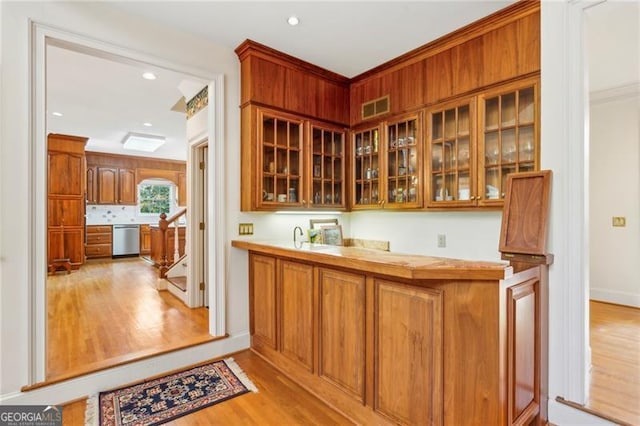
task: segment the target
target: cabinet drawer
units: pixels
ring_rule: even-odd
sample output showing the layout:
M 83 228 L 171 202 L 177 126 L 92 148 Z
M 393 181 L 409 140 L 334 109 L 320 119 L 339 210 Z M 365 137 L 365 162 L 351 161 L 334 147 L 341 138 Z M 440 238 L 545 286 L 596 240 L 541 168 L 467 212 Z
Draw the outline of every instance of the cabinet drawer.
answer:
M 87 258 L 104 257 L 110 257 L 112 254 L 112 248 L 111 244 L 103 244 L 99 245 L 87 245 L 85 248 L 85 254 Z
M 112 226 L 110 225 L 89 225 L 91 226 L 87 226 L 87 234 L 106 233 L 111 234 L 112 232 Z
M 102 244 L 111 244 L 112 240 L 112 235 L 111 233 L 105 234 L 106 233 L 97 234 L 93 233 L 95 234 L 88 233 L 87 236 L 87 245 Z

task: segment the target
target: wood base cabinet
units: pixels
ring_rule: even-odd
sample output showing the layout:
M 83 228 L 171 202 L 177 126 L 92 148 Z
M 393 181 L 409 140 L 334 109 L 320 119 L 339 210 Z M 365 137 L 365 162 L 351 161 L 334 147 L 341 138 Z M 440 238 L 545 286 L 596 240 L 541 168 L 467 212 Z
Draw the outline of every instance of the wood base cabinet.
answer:
M 302 259 L 251 251 L 249 257 L 251 332 L 251 349 L 314 394 L 358 424 L 461 425 L 541 425 L 546 423 L 546 365 L 542 354 L 546 354 L 546 314 L 545 269 L 537 266 L 514 274 L 507 270 L 505 279 L 464 278 L 464 272 L 452 270 L 449 279 L 410 279 L 376 274 L 374 266 L 332 267 L 331 261 L 316 263 L 307 256 Z

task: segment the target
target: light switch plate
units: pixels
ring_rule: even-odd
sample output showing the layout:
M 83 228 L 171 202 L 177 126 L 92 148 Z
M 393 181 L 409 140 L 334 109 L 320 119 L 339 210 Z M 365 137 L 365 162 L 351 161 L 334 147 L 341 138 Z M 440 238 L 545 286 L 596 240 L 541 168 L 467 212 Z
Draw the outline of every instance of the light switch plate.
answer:
M 239 223 L 239 232 L 238 230 L 239 235 L 253 235 L 253 223 Z
M 617 227 L 625 227 L 626 225 L 626 217 L 613 217 L 612 220 L 612 226 Z

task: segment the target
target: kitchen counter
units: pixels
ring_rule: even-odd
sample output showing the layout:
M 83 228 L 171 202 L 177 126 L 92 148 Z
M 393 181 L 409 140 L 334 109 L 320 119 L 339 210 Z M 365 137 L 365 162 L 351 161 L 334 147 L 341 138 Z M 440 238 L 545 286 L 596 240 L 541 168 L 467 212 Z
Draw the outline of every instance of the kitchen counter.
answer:
M 473 261 L 429 256 L 395 253 L 372 249 L 304 243 L 295 244 L 291 241 L 260 241 L 232 240 L 232 246 L 254 252 L 298 259 L 331 266 L 342 267 L 406 279 L 448 279 L 452 278 L 463 279 L 505 279 L 513 276 L 513 269 L 508 264 L 499 262 Z
M 248 250 L 248 272 L 251 348 L 285 374 L 358 424 L 512 425 L 519 424 L 542 424 L 547 412 L 546 373 L 543 354 L 547 353 L 546 340 L 547 279 L 545 266 L 535 266 L 515 272 L 507 263 L 463 260 L 395 253 L 372 249 L 279 241 L 233 240 L 232 247 Z

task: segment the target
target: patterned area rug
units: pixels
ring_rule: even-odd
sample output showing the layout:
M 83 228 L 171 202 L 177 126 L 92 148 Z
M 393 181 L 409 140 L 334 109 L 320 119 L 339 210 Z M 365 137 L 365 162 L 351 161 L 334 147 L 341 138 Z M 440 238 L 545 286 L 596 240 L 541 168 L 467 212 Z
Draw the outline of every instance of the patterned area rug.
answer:
M 251 391 L 258 392 L 255 387 L 232 358 L 229 358 L 138 384 L 102 393 L 88 400 L 85 418 L 85 425 L 120 426 L 159 425 L 201 409 Z

